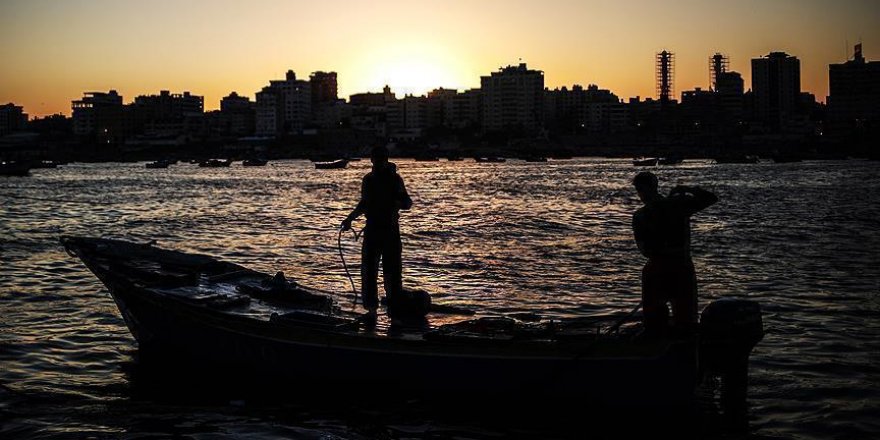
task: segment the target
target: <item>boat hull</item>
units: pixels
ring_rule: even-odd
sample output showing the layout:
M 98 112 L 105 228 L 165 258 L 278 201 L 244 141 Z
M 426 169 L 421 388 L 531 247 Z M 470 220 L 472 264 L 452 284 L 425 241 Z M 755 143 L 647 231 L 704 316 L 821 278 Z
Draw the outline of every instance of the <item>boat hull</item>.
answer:
M 386 395 L 426 397 L 440 399 L 466 397 L 497 402 L 507 397 L 563 400 L 574 399 L 585 404 L 634 406 L 690 402 L 697 380 L 697 338 L 636 343 L 627 336 L 572 335 L 567 339 L 471 337 L 422 329 L 385 327 L 370 329 L 346 317 L 343 325 L 311 324 L 287 313 L 257 316 L 209 306 L 179 294 L 188 287 L 147 287 L 122 268 L 117 261 L 123 254 L 140 261 L 150 258 L 169 267 L 213 267 L 226 274 L 255 274 L 244 268 L 207 257 L 157 249 L 149 246 L 107 240 L 62 238 L 68 252 L 81 258 L 88 268 L 107 286 L 138 346 L 140 359 L 147 365 L 172 366 L 161 371 L 195 371 L 197 379 L 212 378 L 223 382 L 273 384 L 260 390 L 312 389 L 326 393 L 329 389 L 344 396 L 356 396 L 365 391 L 379 391 Z M 203 273 L 198 289 L 234 289 L 233 281 L 206 281 Z M 256 307 L 266 309 L 258 298 Z
M 151 299 L 142 292 L 111 289 L 113 296 L 143 355 L 155 362 L 170 360 L 175 363 L 210 366 L 217 373 L 228 371 L 246 372 L 253 377 L 272 378 L 273 383 L 303 387 L 303 377 L 324 390 L 331 382 L 334 387 L 350 391 L 379 388 L 386 392 L 436 396 L 477 395 L 488 398 L 510 395 L 555 398 L 580 398 L 605 404 L 636 405 L 686 401 L 691 396 L 697 374 L 695 344 L 678 344 L 657 357 L 616 356 L 573 359 L 569 357 L 462 352 L 440 344 L 336 334 L 318 330 L 279 326 L 271 323 L 238 321 L 223 317 L 212 317 L 196 308 L 166 305 Z

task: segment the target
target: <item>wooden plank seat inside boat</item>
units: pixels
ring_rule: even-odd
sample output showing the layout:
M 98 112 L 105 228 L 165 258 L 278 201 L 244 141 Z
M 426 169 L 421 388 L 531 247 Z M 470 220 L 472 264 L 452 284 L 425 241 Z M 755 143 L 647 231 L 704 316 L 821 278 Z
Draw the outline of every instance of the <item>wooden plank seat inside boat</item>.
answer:
M 248 305 L 252 299 L 245 295 L 221 293 L 213 293 L 211 294 L 188 296 L 184 298 L 189 301 L 201 304 L 214 309 L 226 309 Z
M 270 277 L 257 278 L 251 277 L 246 279 L 238 280 L 235 284 L 238 291 L 251 297 L 282 306 L 329 312 L 334 304 L 329 296 L 311 293 L 299 287 L 295 283 L 285 282 L 281 284 L 277 283 Z
M 508 317 L 484 317 L 476 319 L 468 320 L 456 323 L 443 325 L 424 334 L 425 340 L 442 341 L 477 341 L 496 342 L 526 340 L 548 339 L 553 336 L 552 326 L 548 323 L 523 323 Z
M 618 344 L 632 342 L 641 330 L 636 322 L 622 327 L 613 334 L 608 334 L 610 320 L 608 316 L 595 317 L 567 319 L 558 321 L 525 322 L 507 317 L 483 317 L 440 326 L 425 333 L 424 339 L 434 341 L 469 343 L 481 342 L 494 344 L 508 342 L 541 341 L 565 344 L 569 343 L 580 344 L 603 340 L 614 341 Z
M 357 330 L 360 324 L 357 320 L 337 316 L 322 314 L 318 314 L 300 311 L 294 311 L 280 314 L 274 312 L 270 318 L 270 322 L 281 325 L 289 325 L 297 327 L 304 327 L 317 328 L 329 330 Z
M 198 283 L 198 273 L 189 271 L 180 271 L 166 268 L 157 262 L 149 260 L 134 259 L 124 260 L 104 260 L 112 272 L 130 277 L 134 281 L 148 287 L 174 287 L 193 286 Z

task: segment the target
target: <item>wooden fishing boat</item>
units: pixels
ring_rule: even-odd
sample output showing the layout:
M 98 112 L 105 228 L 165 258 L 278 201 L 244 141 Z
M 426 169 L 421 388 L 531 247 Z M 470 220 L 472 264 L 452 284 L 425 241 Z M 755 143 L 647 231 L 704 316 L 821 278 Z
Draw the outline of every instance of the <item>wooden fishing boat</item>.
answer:
M 199 167 L 217 168 L 220 167 L 229 167 L 233 161 L 230 159 L 208 159 L 210 160 L 203 161 L 199 163 Z
M 683 163 L 684 157 L 677 155 L 671 155 L 664 157 L 658 158 L 658 165 L 678 165 Z
M 506 159 L 502 157 L 490 156 L 488 157 L 475 157 L 475 161 L 479 163 L 502 163 L 506 162 Z
M 633 160 L 633 166 L 656 166 L 658 163 L 659 159 L 657 158 L 636 158 L 634 159 Z
M 268 161 L 264 159 L 257 158 L 253 158 L 251 159 L 247 159 L 243 161 L 242 165 L 246 167 L 256 167 L 263 166 L 267 165 Z
M 29 163 L 30 169 L 53 169 L 57 168 L 60 164 L 59 162 L 48 160 L 43 160 L 41 161 L 34 161 Z
M 348 160 L 344 159 L 333 160 L 335 161 L 321 162 L 314 162 L 315 169 L 342 169 L 346 168 L 348 164 Z
M 68 253 L 79 258 L 106 285 L 143 355 L 171 359 L 174 365 L 199 365 L 202 372 L 231 371 L 223 380 L 243 380 L 247 377 L 271 378 L 276 386 L 290 379 L 301 389 L 314 385 L 343 396 L 378 387 L 382 392 L 493 399 L 509 395 L 566 399 L 575 398 L 579 402 L 633 404 L 666 403 L 690 400 L 699 375 L 698 353 L 714 353 L 705 365 L 734 365 L 741 376 L 750 351 L 761 335 L 760 312 L 754 303 L 742 301 L 715 306 L 707 334 L 651 341 L 639 339 L 639 322 L 627 322 L 619 316 L 536 322 L 524 317 L 494 317 L 466 318 L 439 325 L 398 326 L 365 322 L 359 314 L 342 311 L 329 294 L 204 255 L 190 254 L 126 241 L 79 237 L 62 237 L 62 243 Z
M 752 155 L 727 155 L 725 156 L 720 156 L 715 158 L 715 163 L 720 164 L 755 164 L 759 162 L 759 157 Z
M 24 163 L 12 161 L 8 162 L 0 162 L 0 176 L 22 177 L 30 175 L 30 166 Z
M 165 160 L 157 160 L 159 161 L 150 162 L 145 165 L 145 168 L 150 169 L 161 169 L 168 168 L 172 163 L 171 161 Z

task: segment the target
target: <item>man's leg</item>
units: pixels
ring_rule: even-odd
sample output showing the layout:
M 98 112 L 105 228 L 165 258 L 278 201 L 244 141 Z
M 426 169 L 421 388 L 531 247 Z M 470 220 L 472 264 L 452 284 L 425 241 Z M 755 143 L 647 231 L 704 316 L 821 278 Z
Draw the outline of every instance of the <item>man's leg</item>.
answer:
M 398 296 L 402 291 L 402 245 L 399 233 L 399 230 L 392 230 L 386 235 L 383 245 L 382 259 L 384 287 L 389 300 L 394 297 Z
M 690 332 L 695 330 L 697 319 L 697 287 L 696 283 L 695 270 L 692 262 L 685 262 L 674 269 L 674 290 L 671 291 L 671 301 L 673 312 L 673 321 L 676 328 L 686 332 Z
M 649 261 L 644 267 L 642 273 L 642 295 L 643 313 L 646 335 L 653 337 L 661 337 L 665 335 L 669 317 L 669 311 L 666 303 L 667 301 L 664 282 L 665 275 L 662 267 L 659 267 L 657 263 Z
M 375 238 L 373 233 L 369 232 L 365 235 L 362 250 L 361 272 L 362 300 L 363 305 L 367 310 L 374 311 L 378 308 L 378 296 L 377 287 L 378 267 L 381 249 L 380 243 Z

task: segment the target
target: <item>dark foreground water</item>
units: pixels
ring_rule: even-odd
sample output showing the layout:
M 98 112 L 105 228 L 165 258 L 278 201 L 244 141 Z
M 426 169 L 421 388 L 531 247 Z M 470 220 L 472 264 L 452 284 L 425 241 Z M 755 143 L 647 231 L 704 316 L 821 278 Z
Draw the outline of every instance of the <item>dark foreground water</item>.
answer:
M 184 438 L 395 438 L 418 437 L 500 438 L 508 436 L 544 437 L 560 435 L 552 427 L 520 429 L 512 425 L 449 419 L 409 406 L 402 412 L 385 407 L 264 403 L 230 398 L 205 401 L 172 393 L 146 393 L 134 374 L 136 347 L 105 288 L 79 262 L 63 253 L 58 236 L 75 234 L 158 241 L 160 246 L 215 255 L 267 272 L 281 271 L 305 284 L 341 292 L 340 300 L 351 303 L 336 247 L 336 228 L 358 197 L 359 181 L 370 163 L 356 162 L 346 170 L 316 171 L 308 161 L 286 161 L 259 168 L 206 169 L 177 164 L 166 170 L 146 170 L 142 164 L 74 164 L 53 170 L 36 170 L 31 177 L 0 180 L 0 438 L 131 438 L 177 436 Z M 748 436 L 756 438 L 856 439 L 880 436 L 880 299 L 880 163 L 852 161 L 785 164 L 719 165 L 697 161 L 658 170 L 664 189 L 675 183 L 698 184 L 716 192 L 722 200 L 694 220 L 694 249 L 702 305 L 721 296 L 744 296 L 761 302 L 767 335 L 753 353 Z M 535 164 L 514 161 L 503 164 L 399 162 L 415 205 L 403 218 L 405 284 L 428 289 L 448 302 L 478 308 L 487 316 L 532 311 L 548 318 L 582 316 L 630 309 L 638 302 L 640 257 L 631 238 L 630 217 L 638 202 L 628 183 L 636 171 L 628 161 L 583 159 Z M 742 437 L 703 419 L 702 437 L 712 438 Z M 359 263 L 356 244 L 345 241 L 349 262 Z M 590 425 L 575 422 L 577 437 L 590 438 Z

